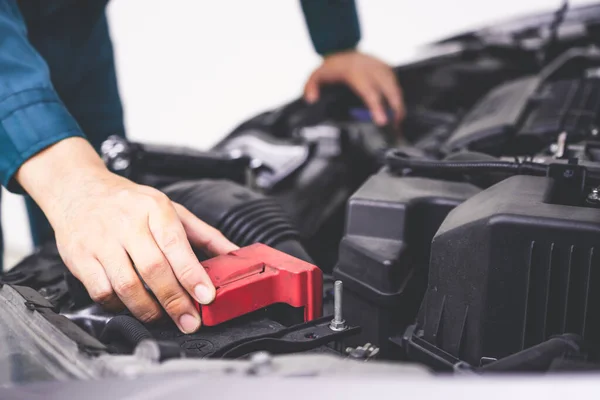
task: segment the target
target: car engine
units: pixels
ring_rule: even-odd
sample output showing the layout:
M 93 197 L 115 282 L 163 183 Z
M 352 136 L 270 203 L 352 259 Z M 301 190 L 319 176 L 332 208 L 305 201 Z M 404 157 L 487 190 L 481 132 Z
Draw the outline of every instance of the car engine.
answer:
M 292 304 L 285 296 L 187 336 L 167 321 L 145 325 L 125 313 L 110 315 L 92 302 L 82 285 L 71 275 L 60 258 L 55 243 L 49 241 L 1 277 L 0 300 L 22 297 L 25 310 L 36 312 L 71 339 L 87 357 L 104 359 L 104 371 L 120 369 L 105 357 L 130 357 L 151 352 L 159 365 L 167 360 L 227 359 L 256 360 L 265 355 L 308 354 L 402 365 L 409 362 L 430 373 L 561 372 L 600 370 L 600 206 L 600 5 L 592 5 L 524 18 L 436 42 L 422 59 L 395 68 L 407 104 L 407 116 L 400 129 L 374 126 L 363 104 L 345 87 L 327 87 L 318 103 L 310 105 L 299 99 L 245 121 L 210 151 L 134 142 L 114 136 L 103 144 L 102 155 L 109 168 L 122 176 L 158 188 L 247 251 L 259 249 L 260 257 L 292 257 L 303 265 L 318 266 L 318 278 L 284 290 L 317 290 L 318 310 L 307 317 L 307 305 Z M 199 251 L 196 256 L 208 265 L 215 262 Z M 259 260 L 264 269 L 279 262 Z

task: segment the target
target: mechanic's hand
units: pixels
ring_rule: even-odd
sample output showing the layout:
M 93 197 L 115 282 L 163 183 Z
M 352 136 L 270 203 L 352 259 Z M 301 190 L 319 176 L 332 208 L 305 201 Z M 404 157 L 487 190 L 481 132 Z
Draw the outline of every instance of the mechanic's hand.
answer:
M 401 90 L 392 69 L 382 61 L 356 51 L 349 51 L 331 55 L 324 58 L 322 65 L 312 73 L 305 86 L 304 95 L 306 101 L 313 103 L 319 99 L 319 88 L 322 84 L 343 83 L 348 85 L 360 96 L 371 112 L 374 122 L 380 126 L 389 123 L 384 99 L 393 112 L 393 123 L 397 125 L 404 118 L 405 112 Z
M 228 253 L 238 248 L 215 229 L 202 222 L 182 206 L 172 202 L 162 193 L 152 188 L 136 184 L 108 171 L 89 143 L 79 138 L 70 138 L 62 141 L 43 151 L 26 162 L 17 173 L 17 180 L 39 204 L 54 228 L 59 252 L 70 271 L 84 284 L 93 300 L 111 309 L 119 308 L 124 304 L 137 318 L 145 322 L 153 321 L 161 316 L 161 308 L 144 287 L 142 279 L 182 332 L 191 334 L 201 326 L 200 317 L 192 302 L 190 295 L 202 304 L 209 304 L 215 297 L 215 289 L 207 274 L 196 257 L 188 240 L 212 255 Z

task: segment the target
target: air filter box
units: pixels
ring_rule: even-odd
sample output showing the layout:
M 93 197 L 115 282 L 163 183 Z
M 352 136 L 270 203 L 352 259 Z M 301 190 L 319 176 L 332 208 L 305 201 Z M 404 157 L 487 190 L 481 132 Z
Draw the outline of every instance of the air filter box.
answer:
M 432 242 L 427 292 L 419 313 L 417 328 L 407 344 L 410 359 L 433 356 L 442 364 L 461 360 L 477 366 L 485 360 L 502 358 L 539 343 L 556 334 L 576 333 L 593 342 L 600 343 L 600 227 L 600 209 L 552 204 L 555 180 L 544 177 L 516 176 L 503 181 L 471 198 L 453 210 L 441 225 Z
M 392 351 L 387 338 L 404 330 L 408 324 L 414 322 L 426 285 L 427 268 L 431 239 L 450 210 L 471 196 L 479 192 L 477 188 L 469 184 L 418 178 L 401 178 L 383 171 L 368 179 L 351 198 L 347 208 L 345 234 L 340 245 L 338 262 L 334 270 L 334 277 L 344 282 L 344 317 L 351 325 L 361 325 L 362 331 L 351 344 L 364 344 L 369 342 L 380 347 L 382 356 L 388 357 Z

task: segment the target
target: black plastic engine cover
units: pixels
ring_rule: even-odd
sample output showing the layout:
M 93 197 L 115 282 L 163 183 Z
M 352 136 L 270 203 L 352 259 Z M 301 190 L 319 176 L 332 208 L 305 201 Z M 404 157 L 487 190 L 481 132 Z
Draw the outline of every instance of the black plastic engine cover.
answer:
M 565 333 L 576 333 L 595 343 L 599 343 L 600 315 L 594 312 L 596 304 L 600 303 L 600 209 L 551 204 L 554 180 L 542 177 L 516 176 L 499 183 L 464 202 L 450 213 L 433 238 L 427 292 L 418 317 L 417 338 L 427 344 L 419 349 L 423 352 L 442 352 L 456 359 L 478 366 L 482 358 L 499 359 L 541 342 L 556 334 Z
M 401 332 L 416 316 L 426 285 L 427 268 L 431 239 L 450 210 L 468 198 L 478 193 L 479 189 L 469 184 L 417 178 L 400 178 L 385 171 L 373 176 L 351 197 L 347 210 L 345 235 L 341 242 L 338 262 L 334 270 L 334 276 L 344 282 L 344 317 L 349 323 L 362 326 L 362 331 L 353 344 L 373 343 L 381 348 L 381 354 L 386 357 L 394 357 L 388 339 L 393 334 Z
M 515 131 L 529 101 L 540 83 L 540 79 L 536 76 L 530 76 L 506 83 L 493 90 L 480 101 L 465 117 L 459 126 L 449 139 L 446 145 L 450 150 L 458 150 L 466 148 L 470 150 L 495 153 L 504 149 L 505 145 Z
M 455 151 L 465 149 L 497 155 L 531 155 L 539 152 L 556 141 L 557 134 L 567 132 L 569 143 L 590 138 L 590 133 L 598 130 L 600 107 L 600 80 L 598 72 L 599 56 L 596 52 L 576 49 L 563 54 L 537 74 L 513 80 L 497 87 L 491 91 L 471 109 L 445 144 L 446 151 Z
M 557 132 L 567 132 L 571 142 L 584 139 L 595 129 L 598 129 L 600 110 L 600 79 L 594 77 L 586 79 L 561 80 L 543 85 L 536 96 L 530 103 L 530 111 L 517 134 L 514 145 L 525 153 L 535 152 L 556 140 Z

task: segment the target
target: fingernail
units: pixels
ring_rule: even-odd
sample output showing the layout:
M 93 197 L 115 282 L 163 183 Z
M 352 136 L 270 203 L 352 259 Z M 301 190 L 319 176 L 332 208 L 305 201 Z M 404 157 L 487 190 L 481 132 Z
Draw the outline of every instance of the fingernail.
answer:
M 215 294 L 214 290 L 210 289 L 210 288 L 203 284 L 200 284 L 195 287 L 194 292 L 195 295 L 198 302 L 202 304 L 209 304 L 214 300 Z
M 180 317 L 179 322 L 180 326 L 183 332 L 187 334 L 196 332 L 199 328 L 201 322 L 199 318 L 194 316 L 190 314 L 184 314 Z

